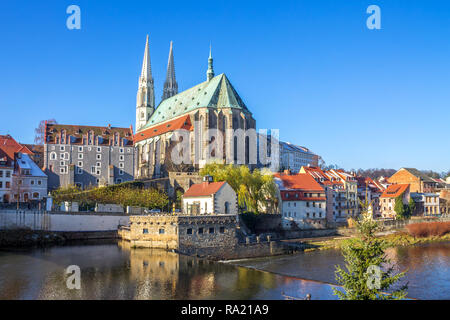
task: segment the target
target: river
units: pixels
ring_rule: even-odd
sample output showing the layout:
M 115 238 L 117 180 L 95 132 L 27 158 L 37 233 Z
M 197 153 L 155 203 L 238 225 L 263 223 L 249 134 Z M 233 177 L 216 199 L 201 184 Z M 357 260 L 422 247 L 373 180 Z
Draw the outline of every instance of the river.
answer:
M 287 256 L 236 261 L 227 263 L 213 262 L 159 250 L 145 249 L 131 249 L 127 242 L 82 245 L 72 245 L 42 249 L 6 250 L 0 251 L 0 299 L 284 299 L 283 292 L 288 296 L 303 297 L 309 292 L 313 299 L 336 299 L 332 292 L 332 286 L 326 283 L 334 283 L 334 265 L 344 263 L 339 251 L 332 250 L 303 253 Z M 409 283 L 408 296 L 420 299 L 450 299 L 450 243 L 437 243 L 418 246 L 391 249 L 388 254 L 391 259 L 396 262 L 401 270 L 409 269 L 406 279 Z M 78 265 L 81 270 L 81 290 L 67 289 L 65 269 L 71 265 Z

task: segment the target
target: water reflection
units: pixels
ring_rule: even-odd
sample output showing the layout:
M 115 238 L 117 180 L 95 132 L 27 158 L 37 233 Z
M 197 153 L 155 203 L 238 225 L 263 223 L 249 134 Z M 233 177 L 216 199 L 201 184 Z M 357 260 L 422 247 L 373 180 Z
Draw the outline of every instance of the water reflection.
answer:
M 408 271 L 405 277 L 401 283 L 409 283 L 408 296 L 413 298 L 424 299 L 450 299 L 450 243 L 434 243 L 410 247 L 404 247 L 392 248 L 387 251 L 387 255 L 396 265 L 395 272 Z M 326 250 L 307 253 L 302 253 L 292 256 L 277 257 L 258 259 L 254 259 L 237 262 L 236 264 L 260 270 L 265 270 L 273 273 L 306 279 L 312 279 L 335 284 L 334 265 L 339 265 L 344 266 L 343 258 L 340 252 L 336 250 Z M 323 295 L 322 298 L 327 299 L 333 297 Z
M 70 246 L 31 250 L 19 252 L 0 251 L 0 299 L 282 299 L 281 291 L 292 294 L 316 292 L 316 297 L 330 292 L 315 283 L 292 279 L 282 276 L 228 264 L 217 263 L 159 250 L 130 248 L 127 242 L 114 244 Z M 67 290 L 65 270 L 69 265 L 78 265 L 81 270 L 81 290 Z
M 127 242 L 105 244 L 68 246 L 22 251 L 0 251 L 0 299 L 283 299 L 282 292 L 289 296 L 303 297 L 309 292 L 313 299 L 337 299 L 332 293 L 332 285 L 305 279 L 312 279 L 334 284 L 334 265 L 344 263 L 341 254 L 334 250 L 299 254 L 294 256 L 275 257 L 242 261 L 235 263 L 217 263 L 159 250 L 130 248 Z M 411 297 L 425 299 L 450 299 L 450 243 L 391 249 L 388 253 L 389 257 L 397 263 L 400 270 L 408 269 L 409 293 Z M 67 290 L 65 270 L 69 265 L 78 265 L 81 269 L 81 290 Z

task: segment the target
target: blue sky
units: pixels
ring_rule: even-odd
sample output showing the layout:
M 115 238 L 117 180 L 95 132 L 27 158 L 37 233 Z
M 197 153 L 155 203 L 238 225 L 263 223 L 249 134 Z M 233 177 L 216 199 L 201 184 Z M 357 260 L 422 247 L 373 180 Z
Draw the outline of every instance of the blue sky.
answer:
M 142 62 L 146 33 L 150 35 L 152 68 L 155 84 L 157 104 L 161 98 L 170 40 L 174 41 L 176 74 L 180 92 L 205 80 L 209 45 L 212 41 L 215 72 L 227 75 L 256 118 L 258 128 L 279 128 L 281 139 L 308 147 L 323 157 L 328 164 L 338 164 L 347 169 L 379 167 L 399 168 L 404 166 L 445 171 L 450 170 L 450 89 L 450 1 L 311 0 L 307 1 L 103 1 L 0 1 L 0 84 L 1 134 L 9 133 L 21 142 L 32 143 L 35 128 L 40 120 L 52 118 L 63 124 L 134 126 L 137 84 Z M 81 30 L 67 30 L 66 25 L 66 9 L 71 3 L 81 7 Z M 376 3 L 381 9 L 381 30 L 370 30 L 366 27 L 367 7 Z

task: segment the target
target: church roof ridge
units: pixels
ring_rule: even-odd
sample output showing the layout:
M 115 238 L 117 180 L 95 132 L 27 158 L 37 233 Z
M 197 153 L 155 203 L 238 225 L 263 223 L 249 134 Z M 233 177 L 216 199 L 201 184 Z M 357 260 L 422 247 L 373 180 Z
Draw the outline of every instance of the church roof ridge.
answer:
M 196 109 L 205 107 L 212 108 L 234 108 L 241 109 L 249 113 L 250 112 L 230 82 L 224 72 L 207 81 L 205 81 L 160 102 L 160 103 L 146 124 L 139 130 L 143 130 L 158 124 L 190 112 Z

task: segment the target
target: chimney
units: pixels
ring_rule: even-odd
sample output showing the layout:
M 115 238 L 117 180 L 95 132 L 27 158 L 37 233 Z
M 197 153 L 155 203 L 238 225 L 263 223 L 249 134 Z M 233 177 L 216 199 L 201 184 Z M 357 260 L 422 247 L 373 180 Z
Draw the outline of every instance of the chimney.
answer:
M 211 183 L 212 181 L 213 183 L 213 177 L 209 175 L 207 175 L 203 177 L 203 182 L 207 184 Z

